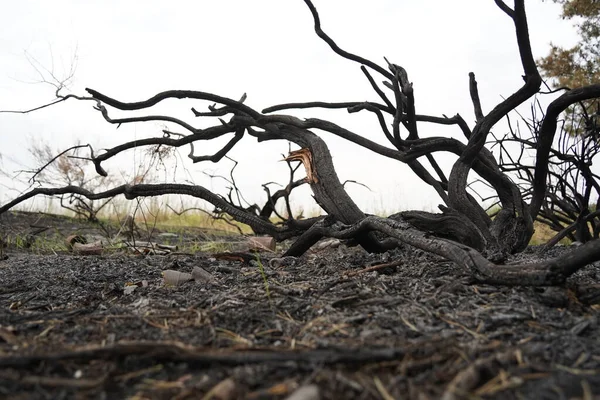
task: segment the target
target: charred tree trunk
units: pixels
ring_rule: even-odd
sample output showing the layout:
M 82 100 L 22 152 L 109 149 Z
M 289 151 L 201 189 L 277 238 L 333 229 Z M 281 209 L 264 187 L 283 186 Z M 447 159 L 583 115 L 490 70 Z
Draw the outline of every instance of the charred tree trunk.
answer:
M 345 190 L 336 173 L 329 150 L 325 142 L 318 136 L 309 130 L 298 128 L 292 125 L 283 123 L 283 121 L 289 122 L 292 118 L 296 124 L 301 122 L 294 117 L 282 116 L 270 116 L 264 119 L 269 121 L 267 126 L 268 136 L 258 136 L 258 140 L 286 139 L 298 145 L 301 149 L 290 154 L 286 160 L 302 162 L 305 168 L 308 182 L 314 195 L 314 199 L 325 212 L 334 219 L 348 225 L 354 224 L 364 219 L 366 215 L 362 212 Z M 363 248 L 370 252 L 381 252 L 388 249 L 371 233 L 361 233 L 356 239 Z M 321 238 L 314 235 L 309 229 L 306 234 L 298 239 L 298 252 L 305 252 Z

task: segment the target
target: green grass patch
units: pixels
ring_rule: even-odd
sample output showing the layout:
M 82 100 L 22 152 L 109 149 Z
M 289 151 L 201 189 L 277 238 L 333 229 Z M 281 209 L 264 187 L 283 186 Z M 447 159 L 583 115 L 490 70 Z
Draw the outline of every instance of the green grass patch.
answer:
M 265 289 L 265 292 L 269 302 L 271 305 L 271 297 L 269 284 L 268 279 L 265 272 L 263 263 L 262 262 L 258 253 L 256 253 L 255 258 L 256 256 L 256 260 L 258 267 L 259 271 L 262 277 Z

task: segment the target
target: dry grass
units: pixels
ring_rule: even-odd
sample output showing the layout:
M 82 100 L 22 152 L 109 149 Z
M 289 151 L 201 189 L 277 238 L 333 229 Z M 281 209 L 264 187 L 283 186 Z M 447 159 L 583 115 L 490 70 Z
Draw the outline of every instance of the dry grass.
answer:
M 530 241 L 529 245 L 539 245 L 544 244 L 558 233 L 546 225 L 537 221 L 533 223 L 535 231 L 533 236 Z M 568 238 L 564 238 L 558 243 L 565 244 L 569 244 L 572 242 Z
M 180 230 L 188 227 L 199 228 L 221 231 L 225 233 L 237 234 L 241 231 L 245 234 L 253 233 L 249 226 L 234 221 L 226 222 L 225 220 L 215 219 L 207 213 L 199 210 L 192 210 L 178 215 L 173 209 L 167 206 L 169 199 L 157 198 L 148 198 L 135 202 L 115 200 L 111 207 L 104 210 L 100 213 L 101 220 L 115 224 L 122 222 L 130 214 L 135 216 L 136 223 L 143 228 L 173 229 Z M 557 233 L 542 223 L 534 222 L 535 231 L 529 245 L 537 245 L 544 244 Z M 70 216 L 76 216 L 71 212 L 61 208 L 55 203 L 49 201 L 45 203 L 45 212 Z M 320 216 L 320 209 L 314 208 L 308 210 L 298 210 L 297 214 L 306 218 Z M 392 214 L 389 210 L 379 209 L 375 214 L 381 216 L 386 216 Z M 571 242 L 567 239 L 563 239 L 560 243 L 567 244 Z M 195 204 L 188 207 L 203 208 Z M 272 222 L 277 222 L 278 218 L 271 218 Z M 490 210 L 493 212 L 498 210 Z

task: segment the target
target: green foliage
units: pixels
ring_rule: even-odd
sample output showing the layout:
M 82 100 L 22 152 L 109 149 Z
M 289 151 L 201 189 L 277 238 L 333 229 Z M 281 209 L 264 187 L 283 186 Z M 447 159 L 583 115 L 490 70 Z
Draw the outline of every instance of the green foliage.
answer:
M 34 253 L 44 254 L 68 251 L 64 242 L 57 236 L 43 234 L 38 236 L 36 236 L 29 234 L 17 234 L 15 235 L 8 235 L 3 239 L 4 245 L 8 248 L 12 248 L 20 250 L 28 250 Z M 2 250 L 0 244 L 0 255 L 2 255 Z
M 565 48 L 551 44 L 549 55 L 537 61 L 545 77 L 552 80 L 552 85 L 556 88 L 562 87 L 575 88 L 600 83 L 600 0 L 553 0 L 554 2 L 562 5 L 562 18 L 572 20 L 578 32 L 580 39 L 576 45 L 570 48 Z M 566 114 L 567 130 L 570 134 L 582 134 L 597 133 L 600 125 L 600 101 L 596 99 L 577 104 L 570 108 Z
M 537 61 L 545 76 L 556 80 L 555 86 L 578 87 L 600 82 L 600 2 L 596 0 L 552 0 L 562 5 L 562 18 L 574 21 L 580 37 L 580 41 L 574 47 L 566 49 L 562 47 L 552 45 L 549 55 Z
M 258 253 L 256 253 L 256 260 L 261 276 L 262 276 L 265 288 L 266 295 L 269 301 L 270 303 L 271 301 L 270 291 L 268 279 L 265 272 L 263 263 L 262 262 Z

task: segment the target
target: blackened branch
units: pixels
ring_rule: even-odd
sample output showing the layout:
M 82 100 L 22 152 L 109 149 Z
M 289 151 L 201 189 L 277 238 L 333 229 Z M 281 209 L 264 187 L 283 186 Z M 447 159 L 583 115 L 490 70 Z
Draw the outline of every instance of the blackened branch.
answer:
M 136 117 L 120 118 L 114 119 L 109 116 L 106 107 L 101 105 L 94 108 L 99 110 L 103 116 L 106 121 L 112 124 L 120 125 L 125 123 L 148 122 L 154 122 L 158 121 L 174 123 L 184 128 L 193 133 L 197 133 L 201 131 L 186 122 L 174 117 L 158 115 L 152 115 Z
M 328 44 L 334 52 L 345 58 L 368 66 L 374 70 L 380 73 L 388 79 L 392 80 L 394 76 L 380 66 L 373 62 L 357 55 L 348 52 L 340 48 L 321 28 L 320 18 L 316 9 L 310 0 L 304 0 L 311 12 L 314 22 L 314 29 L 318 36 Z
M 235 126 L 231 125 L 219 125 L 199 131 L 199 133 L 182 137 L 178 139 L 174 139 L 169 137 L 160 137 L 140 139 L 124 143 L 107 150 L 103 153 L 96 156 L 92 155 L 91 159 L 95 166 L 97 173 L 102 176 L 107 176 L 107 172 L 102 168 L 101 163 L 115 156 L 124 151 L 145 146 L 160 145 L 164 145 L 174 147 L 180 147 L 194 142 L 200 140 L 210 140 L 235 131 Z
M 515 14 L 514 10 L 513 10 L 501 0 L 495 0 L 496 5 L 504 12 L 505 12 L 509 17 L 514 18 Z
M 476 123 L 483 119 L 484 115 L 482 109 L 478 91 L 477 82 L 475 78 L 475 74 L 471 71 L 469 74 L 469 90 L 471 98 L 474 108 L 474 112 L 476 119 Z
M 378 109 L 385 112 L 392 113 L 393 109 L 381 104 L 373 102 L 330 102 L 315 101 L 309 102 L 288 103 L 276 105 L 265 108 L 262 112 L 266 114 L 278 111 L 290 109 L 300 109 L 315 108 L 334 109 L 353 108 L 362 105 L 367 105 Z
M 197 185 L 173 184 L 154 184 L 122 185 L 106 191 L 95 193 L 78 186 L 69 186 L 58 188 L 35 188 L 0 207 L 0 214 L 25 201 L 37 195 L 56 196 L 54 195 L 77 194 L 92 200 L 111 198 L 123 194 L 128 201 L 140 197 L 150 197 L 173 194 L 187 195 L 205 200 L 232 216 L 235 220 L 252 226 L 256 233 L 270 234 L 277 240 L 283 240 L 290 237 L 297 236 L 300 232 L 284 227 L 279 227 L 253 213 L 244 211 L 232 205 L 221 197 L 201 186 Z
M 395 145 L 395 141 L 388 128 L 387 123 L 383 114 L 380 110 L 374 107 L 367 103 L 362 103 L 352 107 L 348 108 L 348 112 L 351 113 L 358 112 L 364 109 L 365 110 L 373 112 L 376 115 L 382 131 L 388 140 L 392 145 Z
M 571 105 L 580 101 L 596 98 L 600 98 L 600 84 L 596 84 L 580 88 L 569 90 L 555 100 L 548 106 L 545 117 L 541 125 L 538 142 L 536 156 L 535 175 L 533 185 L 534 193 L 530 205 L 530 211 L 533 216 L 537 215 L 543 202 L 546 191 L 546 179 L 548 172 L 548 163 L 550 151 L 553 142 L 557 127 L 557 120 L 560 114 Z
M 234 136 L 221 150 L 214 154 L 209 156 L 194 156 L 193 153 L 194 152 L 193 143 L 191 143 L 192 148 L 188 157 L 195 163 L 203 161 L 210 161 L 214 163 L 218 162 L 242 139 L 244 134 L 245 128 L 242 127 L 237 129 Z
M 431 253 L 439 255 L 456 263 L 470 273 L 476 281 L 491 284 L 517 286 L 539 286 L 563 284 L 569 276 L 585 266 L 600 259 L 600 240 L 592 241 L 572 251 L 566 253 L 556 258 L 536 263 L 501 265 L 495 264 L 485 258 L 477 251 L 469 247 L 456 242 L 435 237 L 414 228 L 405 221 L 373 216 L 369 216 L 354 225 L 328 224 L 315 224 L 305 235 L 310 232 L 311 238 L 330 237 L 345 239 L 354 237 L 361 232 L 368 232 L 377 231 L 415 247 Z
M 395 110 L 393 104 L 377 84 L 372 76 L 364 65 L 360 67 L 363 73 L 364 73 L 375 92 L 376 92 L 389 108 L 389 113 L 392 114 L 396 111 Z
M 96 99 L 112 107 L 122 110 L 139 110 L 151 107 L 157 104 L 163 100 L 172 98 L 181 99 L 187 98 L 192 99 L 211 101 L 230 106 L 235 109 L 255 118 L 259 118 L 260 114 L 251 108 L 238 101 L 228 98 L 205 92 L 188 90 L 171 90 L 162 92 L 144 101 L 126 103 L 112 98 L 87 87 L 86 91 L 92 95 Z

